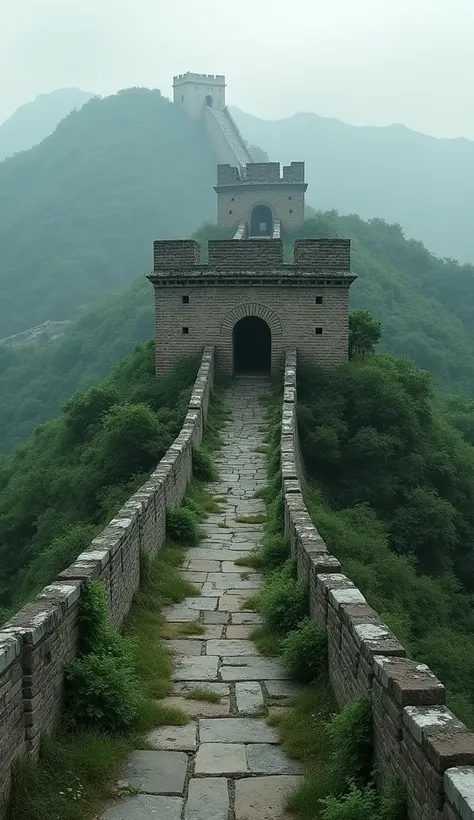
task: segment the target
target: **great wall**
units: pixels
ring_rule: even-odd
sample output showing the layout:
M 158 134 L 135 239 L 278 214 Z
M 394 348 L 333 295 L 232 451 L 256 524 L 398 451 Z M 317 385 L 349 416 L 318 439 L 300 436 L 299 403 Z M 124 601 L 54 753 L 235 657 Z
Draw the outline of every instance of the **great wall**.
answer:
M 474 735 L 446 707 L 446 688 L 426 666 L 406 657 L 406 651 L 331 556 L 305 506 L 304 460 L 297 440 L 297 360 L 307 358 L 329 367 L 347 359 L 349 286 L 355 277 L 350 268 L 350 248 L 348 240 L 302 240 L 295 245 L 294 263 L 284 263 L 282 241 L 274 236 L 275 224 L 286 227 L 282 196 L 288 208 L 288 182 L 298 185 L 301 198 L 297 221 L 304 219 L 304 165 L 296 162 L 277 179 L 275 163 L 256 165 L 221 125 L 219 134 L 234 170 L 220 166 L 217 193 L 238 201 L 232 223 L 240 240 L 209 242 L 209 263 L 202 265 L 199 248 L 193 241 L 155 242 L 153 274 L 148 275 L 155 288 L 157 373 L 167 372 L 184 353 L 203 354 L 182 430 L 153 473 L 81 555 L 0 630 L 0 816 L 6 811 L 13 765 L 18 758 L 37 759 L 41 737 L 60 723 L 64 689 L 63 668 L 78 651 L 78 605 L 82 583 L 101 579 L 107 590 L 111 622 L 120 629 L 140 582 L 140 553 L 155 554 L 165 542 L 166 512 L 180 504 L 192 474 L 192 447 L 201 444 L 215 372 L 236 376 L 228 395 L 235 415 L 224 432 L 224 447 L 217 461 L 222 476 L 212 490 L 225 495 L 234 513 L 256 509 L 253 493 L 264 481 L 263 459 L 254 453 L 261 410 L 258 394 L 266 383 L 243 375 L 255 357 L 238 328 L 247 328 L 252 344 L 264 344 L 263 370 L 283 378 L 281 450 L 281 472 L 286 530 L 299 575 L 309 586 L 310 614 L 327 630 L 329 676 L 335 696 L 341 706 L 365 694 L 372 698 L 373 756 L 379 787 L 399 776 L 407 786 L 408 820 L 474 820 Z M 259 618 L 242 608 L 242 589 L 259 587 L 257 578 L 241 586 L 233 560 L 257 547 L 259 527 L 220 529 L 213 517 L 206 523 L 208 539 L 193 552 L 185 570 L 201 587 L 201 596 L 165 613 L 171 623 L 199 615 L 207 630 L 195 646 L 177 647 L 176 694 L 202 681 L 221 689 L 224 707 L 210 718 L 198 714 L 193 737 L 160 735 L 152 786 L 143 787 L 102 816 L 107 820 L 154 816 L 160 820 L 219 820 L 275 817 L 275 795 L 293 784 L 300 769 L 277 750 L 275 737 L 257 714 L 270 693 L 293 691 L 278 662 L 259 658 L 248 641 L 248 626 Z M 192 89 L 199 88 L 199 106 L 216 111 L 201 95 L 226 85 L 221 75 L 182 75 L 175 79 L 175 91 L 184 106 Z M 151 766 L 139 755 L 127 765 L 132 787 L 139 765 Z M 271 214 L 256 225 L 251 211 L 263 207 Z

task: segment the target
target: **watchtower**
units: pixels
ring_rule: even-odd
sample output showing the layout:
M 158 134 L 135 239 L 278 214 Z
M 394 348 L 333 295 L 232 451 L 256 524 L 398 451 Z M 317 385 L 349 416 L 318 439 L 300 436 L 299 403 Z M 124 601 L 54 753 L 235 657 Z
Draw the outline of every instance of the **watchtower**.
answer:
M 194 119 L 202 118 L 207 107 L 215 111 L 224 111 L 226 106 L 225 101 L 225 75 L 202 74 L 187 72 L 173 77 L 173 101 L 186 112 L 188 116 Z
M 226 376 L 251 371 L 278 373 L 282 370 L 285 350 L 296 347 L 300 358 L 328 367 L 342 363 L 348 359 L 348 333 L 349 287 L 356 277 L 350 270 L 350 240 L 340 239 L 296 240 L 293 263 L 283 263 L 283 240 L 270 238 L 251 240 L 217 240 L 208 242 L 208 264 L 200 263 L 200 246 L 193 240 L 154 242 L 154 271 L 147 276 L 155 288 L 156 345 L 156 373 L 169 373 L 181 356 L 200 355 L 205 344 L 215 347 L 217 372 Z
M 306 182 L 304 162 L 292 162 L 290 166 L 285 166 L 281 176 L 280 163 L 276 162 L 247 164 L 243 170 L 227 164 L 218 165 L 216 190 L 218 203 L 218 224 L 223 228 L 235 228 L 245 223 L 246 235 L 250 237 L 280 237 L 280 230 L 291 230 L 304 223 Z

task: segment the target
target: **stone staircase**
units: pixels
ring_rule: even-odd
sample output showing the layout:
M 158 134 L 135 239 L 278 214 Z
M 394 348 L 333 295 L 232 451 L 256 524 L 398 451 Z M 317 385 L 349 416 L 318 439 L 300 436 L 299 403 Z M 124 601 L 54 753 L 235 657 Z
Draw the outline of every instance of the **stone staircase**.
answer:
M 255 162 L 235 122 L 226 107 L 223 111 L 213 109 L 209 109 L 216 119 L 227 141 L 235 156 L 237 164 L 245 170 L 246 164 Z

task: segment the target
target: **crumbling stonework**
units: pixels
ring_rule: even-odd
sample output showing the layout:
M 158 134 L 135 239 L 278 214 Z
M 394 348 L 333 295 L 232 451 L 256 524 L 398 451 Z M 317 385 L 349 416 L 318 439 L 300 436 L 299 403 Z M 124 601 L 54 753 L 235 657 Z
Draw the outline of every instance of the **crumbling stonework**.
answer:
M 447 709 L 445 688 L 427 666 L 406 658 L 405 649 L 366 602 L 364 596 L 342 572 L 338 560 L 330 554 L 308 513 L 301 490 L 304 479 L 303 463 L 299 447 L 296 414 L 296 351 L 286 353 L 281 441 L 281 461 L 286 531 L 290 539 L 292 554 L 297 562 L 298 575 L 309 583 L 311 617 L 316 618 L 327 629 L 329 674 L 334 693 L 340 706 L 367 694 L 372 700 L 374 761 L 380 787 L 399 777 L 406 784 L 409 820 L 474 820 L 474 735 Z
M 103 531 L 77 559 L 74 563 L 60 574 L 57 581 L 42 590 L 33 602 L 27 605 L 0 629 L 0 818 L 7 802 L 13 761 L 22 757 L 37 758 L 42 733 L 51 731 L 59 722 L 63 701 L 63 668 L 78 653 L 78 606 L 82 582 L 102 580 L 107 590 L 111 622 L 118 628 L 127 614 L 140 581 L 140 553 L 152 555 L 165 543 L 166 511 L 180 504 L 192 472 L 192 446 L 201 443 L 213 380 L 214 356 L 212 348 L 206 346 L 181 431 L 146 483 L 131 497 Z

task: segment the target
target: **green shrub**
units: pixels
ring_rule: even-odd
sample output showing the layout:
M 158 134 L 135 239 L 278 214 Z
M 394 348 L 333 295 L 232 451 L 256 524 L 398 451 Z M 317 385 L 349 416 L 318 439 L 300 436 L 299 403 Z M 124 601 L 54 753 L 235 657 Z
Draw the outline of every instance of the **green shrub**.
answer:
M 281 570 L 273 574 L 262 591 L 260 599 L 260 608 L 265 622 L 269 629 L 276 632 L 283 633 L 295 628 L 305 615 L 307 610 L 307 593 L 305 585 L 301 582 L 295 579 L 291 565 L 285 565 Z
M 288 539 L 281 533 L 279 534 L 271 534 L 264 537 L 261 547 L 259 551 L 259 556 L 262 560 L 263 565 L 269 569 L 276 569 L 282 566 L 290 557 L 290 547 Z
M 290 631 L 282 643 L 282 662 L 296 679 L 305 682 L 315 681 L 327 668 L 327 638 L 326 631 L 314 620 L 305 617 L 298 625 L 297 629 Z
M 168 535 L 174 542 L 190 545 L 194 545 L 198 543 L 199 539 L 199 528 L 196 516 L 190 508 L 186 507 L 180 507 L 168 511 L 166 525 Z
M 66 689 L 66 721 L 78 728 L 98 728 L 105 731 L 116 731 L 131 725 L 136 719 L 144 703 L 134 665 L 134 653 L 136 642 L 112 630 L 109 624 L 105 585 L 98 581 L 85 584 L 82 590 L 79 610 L 80 656 L 65 667 Z
M 370 778 L 372 766 L 372 742 L 371 738 L 372 722 L 371 703 L 369 698 L 361 698 L 349 704 L 339 713 L 334 715 L 329 722 L 327 729 L 331 748 L 332 768 L 334 780 L 333 789 L 334 793 L 339 794 L 343 793 L 352 782 L 361 787 L 367 784 Z
M 370 818 L 377 820 L 379 816 L 377 811 L 378 803 L 378 799 L 375 791 L 371 788 L 362 790 L 352 784 L 348 793 L 341 797 L 329 796 L 322 800 L 324 807 L 322 814 L 322 820 L 366 820 Z
M 66 713 L 68 722 L 79 728 L 99 728 L 106 731 L 118 731 L 131 726 L 136 720 L 144 703 L 138 679 L 130 666 L 112 655 L 100 653 L 90 653 L 73 661 L 66 669 Z
M 202 447 L 194 447 L 192 454 L 192 462 L 193 474 L 198 480 L 205 481 L 211 481 L 215 479 L 215 471 L 213 462 L 211 456 Z

